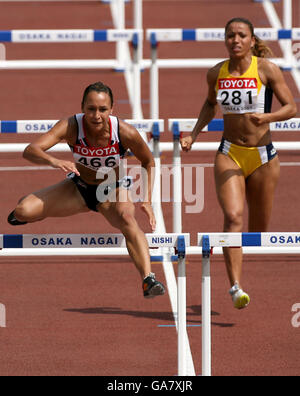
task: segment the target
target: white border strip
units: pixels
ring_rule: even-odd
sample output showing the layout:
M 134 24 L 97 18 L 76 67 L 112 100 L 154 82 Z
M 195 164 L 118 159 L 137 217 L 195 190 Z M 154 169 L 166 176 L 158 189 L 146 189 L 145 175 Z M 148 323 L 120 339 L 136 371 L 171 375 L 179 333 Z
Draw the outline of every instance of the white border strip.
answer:
M 5 328 L 6 326 L 6 309 L 5 305 L 0 303 L 0 328 Z

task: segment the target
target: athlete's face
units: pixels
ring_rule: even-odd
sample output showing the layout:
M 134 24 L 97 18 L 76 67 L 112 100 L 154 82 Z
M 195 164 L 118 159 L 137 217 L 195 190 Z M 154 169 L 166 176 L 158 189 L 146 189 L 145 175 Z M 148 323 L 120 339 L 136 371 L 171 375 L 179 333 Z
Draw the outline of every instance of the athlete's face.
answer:
M 110 96 L 104 92 L 99 93 L 95 91 L 91 91 L 87 96 L 83 105 L 82 110 L 85 115 L 85 119 L 88 124 L 94 128 L 99 129 L 103 129 L 107 124 L 108 126 L 109 118 L 110 114 L 112 114 L 112 109 Z
M 237 58 L 242 58 L 249 54 L 252 48 L 255 44 L 255 39 L 252 35 L 248 25 L 243 23 L 237 22 L 233 22 L 228 28 L 226 33 L 225 42 L 227 48 L 229 53 L 230 57 Z

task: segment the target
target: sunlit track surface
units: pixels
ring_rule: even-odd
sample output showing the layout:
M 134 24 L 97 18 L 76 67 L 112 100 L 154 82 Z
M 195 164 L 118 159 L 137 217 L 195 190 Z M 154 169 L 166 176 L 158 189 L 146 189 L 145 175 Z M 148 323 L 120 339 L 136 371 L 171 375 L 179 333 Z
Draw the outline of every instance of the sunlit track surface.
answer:
M 174 327 L 174 318 L 168 296 L 149 302 L 143 301 L 140 281 L 130 261 L 125 258 L 107 257 L 30 257 L 24 258 L 1 257 L 0 286 L 0 302 L 6 306 L 6 328 L 1 328 L 0 360 L 0 375 L 174 375 L 176 371 L 176 331 Z M 223 260 L 219 254 L 214 257 L 212 267 L 212 309 L 213 375 L 300 375 L 299 329 L 291 325 L 294 314 L 291 309 L 299 300 L 299 257 L 291 255 L 283 257 L 266 256 L 262 257 L 249 256 L 245 258 L 243 283 L 251 295 L 251 304 L 244 312 L 236 312 L 232 308 Z M 1 72 L 1 119 L 53 119 L 66 117 L 78 111 L 82 90 L 88 83 L 101 79 L 111 85 L 116 94 L 115 114 L 128 119 L 131 115 L 126 83 L 122 75 L 104 71 L 81 71 Z M 63 179 L 64 174 L 43 168 L 40 173 L 27 168 L 30 164 L 13 154 L 0 160 L 0 167 L 19 170 L 1 170 L 1 233 L 8 233 L 91 232 L 116 232 L 102 220 L 91 213 L 61 220 L 53 219 L 16 229 L 6 224 L 6 218 L 20 197 Z M 255 21 L 260 14 L 260 25 L 270 27 L 261 5 L 246 1 L 144 1 L 144 28 L 179 27 L 223 27 L 238 5 L 240 13 Z M 26 28 L 41 28 L 46 21 L 49 28 L 64 28 L 66 20 L 70 28 L 106 29 L 113 27 L 109 6 L 89 3 L 87 8 L 76 2 L 59 5 L 59 13 L 55 12 L 55 4 L 33 5 L 24 3 L 17 14 L 11 12 L 12 3 L 1 3 L 1 29 Z M 180 117 L 195 118 L 206 95 L 206 70 L 162 70 L 160 74 L 160 118 Z M 281 156 L 282 166 L 280 184 L 276 194 L 270 230 L 275 231 L 299 231 L 300 220 L 298 171 L 299 156 Z M 205 204 L 203 212 L 197 215 L 186 214 L 184 205 L 183 231 L 191 232 L 195 244 L 196 233 L 221 231 L 223 221 L 216 197 L 212 167 L 214 154 L 197 153 L 182 157 L 183 163 L 197 163 L 205 167 Z M 187 265 L 187 303 L 188 331 L 196 373 L 201 373 L 201 275 L 198 257 L 189 257 Z M 212 45 L 189 43 L 183 46 L 160 45 L 160 56 L 189 58 L 203 53 L 210 58 L 227 56 L 223 43 Z M 57 58 L 71 58 L 75 49 L 76 55 L 84 58 L 99 57 L 100 52 L 109 57 L 114 56 L 112 47 L 80 44 L 74 48 L 54 45 L 49 47 L 47 56 Z M 46 51 L 42 45 L 28 45 L 26 49 L 17 44 L 8 44 L 7 55 L 13 59 L 42 57 Z M 149 73 L 145 70 L 142 77 L 143 107 L 145 117 L 149 116 Z M 172 211 L 170 203 L 162 203 L 166 231 L 172 231 Z M 299 100 L 299 92 L 288 72 L 284 73 L 296 99 Z M 154 264 L 153 269 L 159 279 L 164 279 L 164 273 L 160 264 Z M 149 231 L 144 217 L 138 211 L 138 219 L 145 232 Z M 206 141 L 217 141 L 221 135 L 211 137 L 207 134 L 200 137 Z M 162 163 L 171 164 L 171 156 L 162 154 Z M 294 25 L 299 27 L 298 12 L 295 8 Z M 9 136 L 11 142 L 22 142 L 23 138 Z M 280 47 L 275 42 L 271 47 L 280 55 Z M 149 58 L 151 48 L 144 46 L 145 57 Z M 131 19 L 132 4 L 127 4 L 127 12 Z M 0 136 L 0 142 L 7 142 L 7 136 Z M 222 7 L 222 12 L 216 12 L 216 7 Z M 280 4 L 275 4 L 276 9 L 280 12 Z

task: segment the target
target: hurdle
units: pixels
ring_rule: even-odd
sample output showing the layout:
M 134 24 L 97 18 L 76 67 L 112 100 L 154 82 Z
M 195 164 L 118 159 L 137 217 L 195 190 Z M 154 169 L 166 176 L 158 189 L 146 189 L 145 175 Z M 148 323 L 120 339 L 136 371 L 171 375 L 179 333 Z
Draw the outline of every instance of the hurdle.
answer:
M 0 43 L 85 43 L 98 42 L 125 43 L 131 42 L 133 50 L 133 60 L 127 58 L 127 62 L 124 66 L 126 73 L 132 75 L 132 81 L 127 81 L 129 89 L 130 100 L 132 107 L 132 118 L 142 118 L 141 101 L 141 91 L 140 54 L 139 47 L 143 39 L 143 31 L 139 29 L 112 29 L 104 30 L 82 29 L 63 29 L 59 30 L 47 29 L 41 30 L 22 30 L 0 31 Z M 112 69 L 117 70 L 120 68 L 118 59 L 95 59 L 79 60 L 76 59 L 72 60 L 0 60 L 0 70 L 53 69 Z
M 211 365 L 212 361 L 211 350 L 211 277 L 210 273 L 211 263 L 211 258 L 214 248 L 218 248 L 231 247 L 235 248 L 240 247 L 251 247 L 255 249 L 255 254 L 262 254 L 261 249 L 273 248 L 273 254 L 276 254 L 276 249 L 300 248 L 300 233 L 281 233 L 275 232 L 273 233 L 198 233 L 198 245 L 202 250 L 202 375 L 207 376 L 211 376 Z
M 0 134 L 38 134 L 48 132 L 59 120 L 0 120 Z M 198 119 L 193 118 L 189 119 L 185 118 L 167 119 L 168 127 L 168 131 L 172 133 L 173 138 L 173 142 L 159 142 L 159 150 L 162 152 L 167 151 L 171 152 L 174 148 L 174 139 L 179 140 L 181 133 L 192 131 Z M 165 131 L 164 125 L 165 121 L 162 119 L 124 119 L 124 121 L 135 127 L 142 135 L 146 142 L 145 133 L 157 134 Z M 296 118 L 285 121 L 276 122 L 269 125 L 272 132 L 299 132 L 300 128 L 300 118 Z M 299 151 L 300 147 L 298 141 L 284 142 L 276 142 L 275 140 L 274 144 L 277 150 Z M 6 143 L 0 145 L 0 152 L 22 152 L 28 143 L 24 143 L 12 144 Z M 192 148 L 195 151 L 215 151 L 218 147 L 218 143 L 195 142 Z M 224 121 L 221 119 L 215 119 L 201 132 L 209 132 L 218 131 L 220 132 L 224 130 Z M 51 151 L 64 152 L 70 151 L 68 145 L 62 143 L 55 146 Z
M 40 134 L 45 133 L 52 129 L 59 120 L 0 120 L 0 134 Z M 160 119 L 124 119 L 124 121 L 137 129 L 147 144 L 148 142 L 146 134 L 149 133 L 153 139 L 154 143 L 153 144 L 155 149 L 155 144 L 159 142 L 160 138 L 160 133 L 164 132 L 164 120 Z M 3 144 L 0 144 L 0 152 L 23 152 L 26 147 L 29 143 L 24 143 L 14 144 L 7 143 Z M 70 150 L 68 144 L 60 143 L 49 151 L 64 152 L 69 152 Z
M 0 250 L 4 251 L 7 250 L 15 251 L 21 249 L 31 249 L 38 250 L 41 255 L 44 248 L 50 249 L 55 248 L 65 250 L 77 248 L 82 249 L 91 248 L 95 249 L 100 248 L 105 249 L 110 248 L 114 249 L 119 248 L 126 248 L 126 242 L 125 237 L 121 234 L 20 234 L 0 234 Z M 170 249 L 174 249 L 178 257 L 178 298 L 178 310 L 176 320 L 176 325 L 178 332 L 177 342 L 178 354 L 178 376 L 187 376 L 187 361 L 186 357 L 187 343 L 186 296 L 186 265 L 185 261 L 186 253 L 186 248 L 190 246 L 190 234 L 176 234 L 146 234 L 146 238 L 150 249 L 157 249 L 161 248 Z M 106 254 L 102 249 L 101 253 Z
M 225 38 L 225 33 L 224 28 L 216 28 L 204 29 L 201 28 L 197 29 L 147 29 L 146 34 L 146 39 L 150 42 L 151 50 L 150 77 L 150 99 L 151 109 L 150 118 L 159 118 L 159 69 L 166 68 L 210 68 L 225 60 L 219 58 L 209 59 L 158 59 L 158 44 L 161 42 L 183 42 L 187 41 L 202 42 L 224 42 Z M 300 37 L 300 28 L 288 29 L 264 28 L 255 28 L 255 35 L 266 41 L 275 41 L 291 43 L 293 40 L 297 41 Z M 292 70 L 298 68 L 298 61 L 292 56 L 291 45 L 288 50 L 284 50 L 284 58 L 275 58 L 269 59 L 284 70 Z
M 105 30 L 83 29 L 64 29 L 56 30 L 52 29 L 28 30 L 22 30 L 16 29 L 8 31 L 0 31 L 0 42 L 5 43 L 80 43 L 103 42 L 110 42 L 115 43 L 122 42 L 131 42 L 134 46 L 134 42 L 138 42 L 142 40 L 144 32 L 140 29 L 111 29 Z M 87 60 L 86 62 L 78 60 L 72 60 L 71 62 L 63 61 L 51 62 L 48 64 L 49 60 L 41 61 L 33 60 L 29 62 L 23 61 L 6 61 L 0 61 L 0 69 L 24 69 L 28 68 L 32 69 L 71 68 L 107 68 L 109 64 L 112 68 L 116 67 L 116 60 L 107 60 L 94 62 Z
M 0 120 L 0 133 L 11 134 L 9 133 L 16 134 L 14 133 L 23 134 L 34 134 L 45 133 L 52 129 L 59 120 Z M 145 139 L 144 133 L 153 133 L 154 130 L 158 129 L 159 132 L 164 132 L 164 120 L 160 119 L 124 119 L 125 122 L 131 125 L 137 129 L 142 135 Z
M 126 29 L 125 7 L 126 3 L 130 3 L 130 0 L 102 0 L 102 3 L 106 3 L 110 4 L 111 13 L 115 28 L 118 29 Z M 133 0 L 133 28 L 139 30 L 143 30 L 143 0 Z M 118 61 L 118 70 L 122 72 L 125 68 L 124 60 L 130 57 L 128 46 L 126 48 L 126 43 L 122 42 L 118 42 L 116 50 L 116 58 Z M 139 44 L 138 50 L 138 59 L 142 60 L 143 56 L 143 40 L 141 40 Z

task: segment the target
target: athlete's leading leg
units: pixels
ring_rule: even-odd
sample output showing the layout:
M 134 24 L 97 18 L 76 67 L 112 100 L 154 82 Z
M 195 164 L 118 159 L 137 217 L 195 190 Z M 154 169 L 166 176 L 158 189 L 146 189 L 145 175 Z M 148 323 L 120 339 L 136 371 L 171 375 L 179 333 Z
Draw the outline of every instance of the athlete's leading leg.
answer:
M 43 189 L 29 195 L 21 199 L 13 212 L 15 219 L 20 222 L 25 222 L 32 223 L 50 217 L 67 217 L 81 212 L 85 212 L 89 211 L 85 203 L 76 186 L 72 180 L 66 179 L 55 185 Z
M 126 238 L 126 244 L 128 252 L 136 267 L 143 281 L 144 293 L 144 297 L 153 297 L 156 295 L 161 295 L 165 292 L 164 287 L 161 283 L 155 280 L 154 276 L 151 272 L 151 264 L 148 243 L 144 233 L 139 226 L 135 217 L 135 207 L 130 199 L 128 191 L 122 188 L 118 188 L 116 192 L 116 199 L 111 202 L 108 201 L 98 205 L 98 210 L 108 221 L 112 226 L 120 230 Z
M 128 251 L 136 266 L 143 280 L 151 271 L 150 257 L 148 245 L 145 235 L 139 226 L 135 218 L 135 208 L 133 203 L 129 200 L 128 193 L 125 189 L 119 188 L 116 192 L 115 202 L 110 202 L 108 201 L 99 205 L 98 208 L 99 212 L 105 217 L 112 226 L 118 229 L 122 232 L 126 239 Z
M 274 196 L 276 188 L 277 187 L 280 174 L 280 165 L 279 158 L 275 157 L 273 160 L 257 169 L 247 180 L 246 185 L 247 197 L 249 212 L 249 232 L 267 232 L 272 212 Z
M 245 179 L 242 171 L 234 161 L 230 158 L 221 153 L 217 153 L 215 164 L 215 178 L 217 194 L 219 202 L 224 214 L 224 232 L 242 232 L 243 226 L 243 218 L 245 199 Z M 242 271 L 242 265 L 243 257 L 242 248 L 224 248 L 223 251 L 228 275 L 231 288 L 236 283 L 240 283 Z

